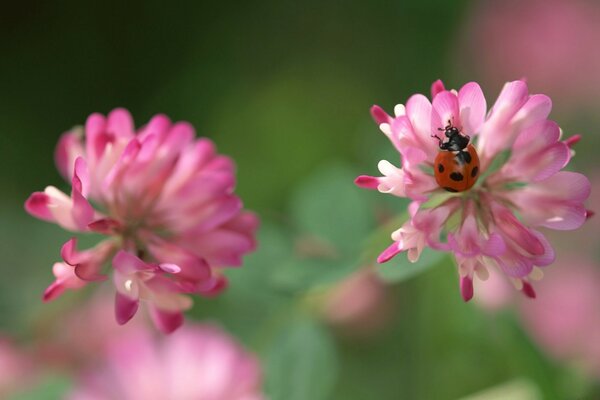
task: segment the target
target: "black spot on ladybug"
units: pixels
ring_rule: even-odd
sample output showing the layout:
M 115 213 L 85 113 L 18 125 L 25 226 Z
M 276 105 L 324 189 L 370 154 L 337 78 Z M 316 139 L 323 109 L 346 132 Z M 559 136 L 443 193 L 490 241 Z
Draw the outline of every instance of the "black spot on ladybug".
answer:
M 443 173 L 445 169 L 443 165 L 441 163 L 439 164 L 438 165 L 438 171 L 441 173 Z
M 475 178 L 473 177 L 477 176 L 478 172 L 478 167 L 474 167 L 472 171 L 471 172 L 471 177 Z
M 458 182 L 463 180 L 464 178 L 464 177 L 461 173 L 457 172 L 453 172 L 450 174 L 450 178 L 453 180 Z
M 442 188 L 446 190 L 446 191 L 454 193 L 459 192 L 455 189 L 450 187 L 444 187 Z

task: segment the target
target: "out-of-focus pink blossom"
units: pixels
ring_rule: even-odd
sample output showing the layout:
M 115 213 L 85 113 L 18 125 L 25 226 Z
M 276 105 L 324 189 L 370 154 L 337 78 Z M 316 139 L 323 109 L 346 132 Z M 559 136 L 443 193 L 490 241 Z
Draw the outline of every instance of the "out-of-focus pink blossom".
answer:
M 33 360 L 27 355 L 16 347 L 12 341 L 6 338 L 0 338 L 0 398 L 8 398 L 17 391 L 21 390 L 35 378 L 35 370 Z
M 372 268 L 363 268 L 336 285 L 327 296 L 323 311 L 326 320 L 350 334 L 367 335 L 378 330 L 384 326 L 391 316 L 391 307 L 393 303 L 387 286 L 377 277 Z
M 596 377 L 600 377 L 600 266 L 573 256 L 568 256 L 558 266 L 547 273 L 545 279 L 537 286 L 540 294 L 538 301 L 520 303 L 520 310 L 524 326 L 543 349 L 559 360 L 576 362 Z
M 580 227 L 589 215 L 583 204 L 590 194 L 590 182 L 583 174 L 562 171 L 572 157 L 570 146 L 576 141 L 562 138 L 562 132 L 556 123 L 547 119 L 551 109 L 551 101 L 546 95 L 529 93 L 526 83 L 520 80 L 506 83 L 490 111 L 478 83 L 468 83 L 459 90 L 446 90 L 440 80 L 432 85 L 432 101 L 420 93 L 410 97 L 405 105 L 397 105 L 392 117 L 376 105 L 371 110 L 374 119 L 402 157 L 400 168 L 387 161 L 378 163 L 382 177 L 359 176 L 356 181 L 358 186 L 402 197 L 408 197 L 413 201 L 408 210 L 408 221 L 392 234 L 393 244 L 381 253 L 378 262 L 386 262 L 399 253 L 406 251 L 410 262 L 417 262 L 424 247 L 451 252 L 458 264 L 461 294 L 465 301 L 471 300 L 474 292 L 473 280 L 475 275 L 484 281 L 489 274 L 488 268 L 499 268 L 527 297 L 536 297 L 531 282 L 543 267 L 554 262 L 554 251 L 543 234 L 536 229 L 543 227 L 559 230 L 571 230 Z M 442 142 L 435 137 L 448 126 L 456 127 L 462 135 L 470 136 L 480 160 L 477 183 L 470 190 L 451 194 L 437 185 L 433 170 L 444 170 L 434 163 Z
M 113 270 L 112 277 L 117 289 L 115 308 L 118 323 L 124 324 L 136 313 L 140 300 L 147 302 L 156 325 L 164 332 L 171 332 L 183 323 L 182 311 L 191 306 L 191 301 L 184 294 L 212 295 L 225 287 L 225 279 L 219 270 L 224 267 L 240 265 L 244 254 L 255 248 L 256 215 L 242 210 L 242 203 L 234 193 L 235 173 L 232 160 L 217 153 L 212 142 L 207 139 L 195 139 L 194 127 L 184 122 L 172 123 L 165 115 L 157 115 L 136 132 L 130 115 L 125 109 L 115 109 L 106 117 L 95 113 L 89 117 L 84 128 L 76 128 L 61 137 L 55 153 L 58 169 L 71 184 L 70 196 L 49 185 L 43 192 L 32 193 L 24 207 L 32 215 L 76 232 L 96 232 L 109 237 L 90 250 L 78 250 L 76 237 L 69 240 L 61 249 L 62 262 L 54 265 L 56 279 L 43 295 L 45 300 L 54 299 L 66 289 L 79 288 L 92 281 L 101 281 L 109 278 L 103 267 L 112 262 Z
M 153 337 L 145 330 L 132 332 L 113 339 L 106 354 L 106 360 L 102 367 L 91 369 L 85 373 L 73 393 L 68 398 L 72 400 L 162 400 L 167 399 L 190 400 L 258 400 L 263 399 L 261 392 L 261 371 L 257 359 L 246 351 L 230 337 L 216 327 L 198 325 L 184 327 L 172 335 L 158 339 Z
M 36 343 L 36 352 L 39 359 L 43 360 L 45 364 L 64 369 L 75 369 L 104 357 L 108 343 L 115 337 L 148 327 L 148 321 L 143 314 L 138 314 L 124 326 L 119 325 L 114 319 L 114 307 L 112 301 L 113 295 L 107 290 L 100 290 L 83 304 L 79 304 L 69 312 L 62 314 L 60 320 L 53 320 L 56 324 L 46 324 L 38 329 L 38 339 Z
M 475 2 L 471 12 L 465 23 L 464 42 L 460 47 L 468 49 L 468 53 L 460 55 L 457 59 L 464 61 L 467 68 L 474 68 L 483 75 L 483 79 L 492 84 L 500 84 L 509 77 L 525 77 L 532 88 L 542 88 L 553 96 L 560 96 L 561 106 L 582 109 L 600 98 L 600 53 L 597 49 L 597 44 L 600 37 L 600 6 L 597 2 L 586 0 L 533 0 L 523 1 L 515 0 Z

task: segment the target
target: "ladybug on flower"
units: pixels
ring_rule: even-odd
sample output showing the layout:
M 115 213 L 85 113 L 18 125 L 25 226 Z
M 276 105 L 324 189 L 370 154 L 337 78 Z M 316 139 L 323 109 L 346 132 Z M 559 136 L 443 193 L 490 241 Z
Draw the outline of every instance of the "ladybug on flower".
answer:
M 563 170 L 574 154 L 571 148 L 581 137 L 576 135 L 562 141 L 562 131 L 556 123 L 548 119 L 552 105 L 550 98 L 542 94 L 530 94 L 526 83 L 521 80 L 506 83 L 494 105 L 488 111 L 485 97 L 479 85 L 472 81 L 458 90 L 447 90 L 439 79 L 431 86 L 431 100 L 421 94 L 412 95 L 405 104 L 396 105 L 393 117 L 377 106 L 372 107 L 371 112 L 380 129 L 390 140 L 400 155 L 401 168 L 384 159 L 378 163 L 382 177 L 359 176 L 354 183 L 361 187 L 411 199 L 408 209 L 408 220 L 391 235 L 393 243 L 379 255 L 377 262 L 386 262 L 405 251 L 410 262 L 417 262 L 425 247 L 452 254 L 457 264 L 462 298 L 468 302 L 474 295 L 474 279 L 487 280 L 490 268 L 502 271 L 519 291 L 532 298 L 536 296 L 532 283 L 543 276 L 541 268 L 553 264 L 555 257 L 554 250 L 540 229 L 571 230 L 579 228 L 592 213 L 583 206 L 590 193 L 590 182 L 583 174 Z

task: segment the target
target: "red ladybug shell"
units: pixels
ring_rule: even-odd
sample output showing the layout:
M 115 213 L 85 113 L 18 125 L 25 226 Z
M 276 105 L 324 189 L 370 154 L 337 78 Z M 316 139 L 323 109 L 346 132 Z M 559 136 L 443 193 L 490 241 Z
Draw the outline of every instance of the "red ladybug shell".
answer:
M 434 168 L 436 181 L 440 187 L 450 192 L 462 192 L 471 188 L 476 182 L 479 175 L 480 163 L 477 153 L 473 145 L 469 144 L 462 152 L 454 151 L 441 150 L 435 158 Z

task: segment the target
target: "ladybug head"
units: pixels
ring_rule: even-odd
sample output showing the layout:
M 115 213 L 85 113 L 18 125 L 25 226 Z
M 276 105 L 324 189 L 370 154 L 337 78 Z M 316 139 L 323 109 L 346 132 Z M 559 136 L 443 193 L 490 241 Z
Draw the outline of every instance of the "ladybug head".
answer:
M 446 137 L 450 138 L 454 136 L 459 135 L 459 130 L 458 128 L 451 125 L 449 125 L 444 128 L 445 134 Z

